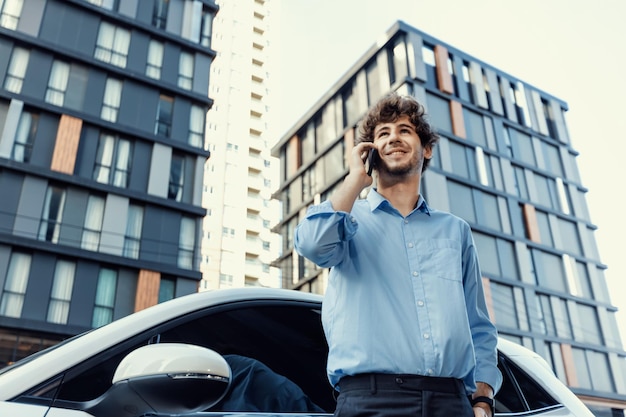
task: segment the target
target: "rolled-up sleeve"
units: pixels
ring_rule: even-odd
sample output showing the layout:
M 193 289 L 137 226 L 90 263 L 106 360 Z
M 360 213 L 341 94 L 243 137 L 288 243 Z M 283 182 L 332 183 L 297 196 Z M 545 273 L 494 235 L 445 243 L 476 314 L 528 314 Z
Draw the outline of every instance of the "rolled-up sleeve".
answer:
M 357 230 L 358 224 L 354 218 L 348 212 L 335 211 L 328 200 L 318 205 L 310 206 L 305 217 L 296 227 L 294 241 L 294 246 L 297 252 L 321 267 L 331 267 L 338 264 L 343 260 L 347 246 L 347 242 L 353 237 Z

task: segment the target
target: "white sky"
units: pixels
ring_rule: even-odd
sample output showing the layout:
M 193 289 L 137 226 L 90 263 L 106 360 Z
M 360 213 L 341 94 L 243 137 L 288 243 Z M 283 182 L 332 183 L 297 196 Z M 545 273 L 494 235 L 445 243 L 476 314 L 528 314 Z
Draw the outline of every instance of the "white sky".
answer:
M 624 243 L 626 229 L 623 211 L 624 197 L 618 194 L 625 177 L 620 168 L 625 168 L 626 96 L 626 25 L 626 0 L 298 0 L 271 0 L 277 7 L 272 27 L 280 36 L 274 43 L 278 67 L 272 70 L 276 131 L 280 136 L 297 121 L 398 19 L 434 37 L 567 102 L 569 106 L 566 116 L 573 148 L 580 152 L 578 162 L 583 186 L 588 188 L 587 198 L 592 222 L 599 228 L 595 233 L 602 261 L 607 267 L 606 276 L 613 304 L 620 309 L 617 315 L 621 335 L 626 347 L 626 272 Z

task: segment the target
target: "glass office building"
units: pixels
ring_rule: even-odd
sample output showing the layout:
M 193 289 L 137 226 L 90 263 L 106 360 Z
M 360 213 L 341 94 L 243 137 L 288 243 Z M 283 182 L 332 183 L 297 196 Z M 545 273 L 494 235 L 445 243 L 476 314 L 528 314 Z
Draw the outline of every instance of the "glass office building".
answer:
M 556 374 L 598 415 L 622 415 L 626 405 L 626 353 L 623 349 L 604 275 L 604 267 L 596 246 L 594 231 L 576 161 L 577 153 L 571 144 L 564 116 L 567 106 L 566 102 L 399 21 L 386 33 L 385 40 L 370 49 L 274 146 L 273 154 L 281 159 L 280 187 L 274 196 L 282 202 L 282 221 L 275 227 L 283 237 L 282 256 L 274 262 L 281 269 L 284 287 L 319 293 L 325 292 L 328 273 L 300 256 L 293 250 L 293 230 L 310 205 L 322 201 L 332 194 L 347 173 L 346 155 L 351 151 L 358 123 L 368 107 L 390 90 L 412 95 L 425 105 L 431 121 L 441 135 L 431 164 L 422 181 L 422 192 L 431 206 L 454 213 L 471 224 L 481 261 L 483 280 L 490 312 L 502 336 L 532 349 L 546 359 Z
M 208 96 L 210 65 L 216 54 L 211 48 L 212 21 L 218 9 L 213 0 L 0 0 L 0 227 L 0 367 L 61 340 L 168 299 L 197 291 L 201 276 L 199 264 L 201 223 L 206 211 L 201 204 L 204 165 L 210 153 L 204 146 L 205 116 L 213 101 Z

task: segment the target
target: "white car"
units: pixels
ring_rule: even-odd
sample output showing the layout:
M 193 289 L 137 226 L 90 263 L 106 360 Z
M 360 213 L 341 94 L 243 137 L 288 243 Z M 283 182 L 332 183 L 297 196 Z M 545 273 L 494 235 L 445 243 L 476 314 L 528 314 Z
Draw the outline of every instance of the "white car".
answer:
M 326 378 L 325 367 L 327 348 L 320 321 L 321 296 L 297 291 L 253 288 L 203 292 L 181 297 L 144 310 L 73 338 L 26 358 L 0 370 L 0 416 L 41 417 L 75 417 L 202 416 L 278 416 L 285 415 L 320 416 L 333 414 L 335 406 L 334 393 Z M 504 383 L 496 398 L 496 416 L 514 415 L 594 417 L 575 395 L 557 379 L 545 361 L 533 352 L 506 340 L 499 340 L 499 365 L 504 377 Z

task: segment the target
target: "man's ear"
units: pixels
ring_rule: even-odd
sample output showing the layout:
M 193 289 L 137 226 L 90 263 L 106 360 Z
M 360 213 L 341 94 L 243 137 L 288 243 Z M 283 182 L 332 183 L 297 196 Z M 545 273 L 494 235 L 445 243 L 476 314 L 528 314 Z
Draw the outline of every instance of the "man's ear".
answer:
M 433 149 L 431 145 L 427 145 L 424 149 L 424 153 L 423 151 L 424 157 L 426 159 L 431 159 L 432 157 Z

